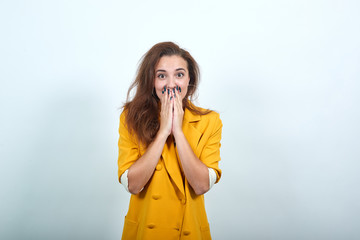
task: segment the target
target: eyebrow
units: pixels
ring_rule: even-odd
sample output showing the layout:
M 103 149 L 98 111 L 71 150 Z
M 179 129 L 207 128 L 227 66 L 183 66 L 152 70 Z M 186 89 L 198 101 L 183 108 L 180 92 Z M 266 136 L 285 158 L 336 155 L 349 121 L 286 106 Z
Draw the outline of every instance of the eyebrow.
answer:
M 178 68 L 174 71 L 181 71 L 181 70 L 186 72 L 187 71 L 183 68 Z M 159 70 L 156 70 L 156 72 L 166 72 L 166 70 L 161 69 L 157 69 Z

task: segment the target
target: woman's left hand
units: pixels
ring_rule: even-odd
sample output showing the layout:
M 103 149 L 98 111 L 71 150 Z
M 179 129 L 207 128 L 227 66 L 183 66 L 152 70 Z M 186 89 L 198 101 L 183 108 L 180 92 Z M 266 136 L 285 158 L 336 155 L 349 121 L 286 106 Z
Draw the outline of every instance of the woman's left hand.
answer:
M 180 91 L 175 88 L 174 87 L 172 102 L 173 100 L 173 119 L 172 132 L 174 136 L 178 133 L 181 133 L 182 131 L 182 126 L 184 114 L 184 112 L 182 104 L 182 99 Z

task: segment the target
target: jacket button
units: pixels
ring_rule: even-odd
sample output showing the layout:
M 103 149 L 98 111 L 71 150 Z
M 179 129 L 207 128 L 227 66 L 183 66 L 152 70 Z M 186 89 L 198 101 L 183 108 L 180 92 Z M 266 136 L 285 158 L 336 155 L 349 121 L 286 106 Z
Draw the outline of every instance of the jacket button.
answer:
M 156 170 L 160 171 L 162 169 L 162 165 L 159 163 L 158 165 L 157 163 Z
M 184 231 L 183 232 L 183 233 L 185 236 L 190 235 L 191 232 L 186 230 Z
M 146 226 L 150 229 L 151 229 L 155 228 L 155 224 L 151 223 Z
M 154 195 L 151 197 L 155 200 L 157 200 L 161 198 L 161 195 Z

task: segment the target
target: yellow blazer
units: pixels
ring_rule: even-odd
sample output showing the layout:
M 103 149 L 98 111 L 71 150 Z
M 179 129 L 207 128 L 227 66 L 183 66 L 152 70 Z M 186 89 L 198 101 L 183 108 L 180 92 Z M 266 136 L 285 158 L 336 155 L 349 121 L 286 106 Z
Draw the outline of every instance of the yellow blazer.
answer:
M 211 239 L 209 226 L 205 210 L 204 199 L 204 195 L 196 195 L 184 176 L 177 151 L 171 139 L 170 137 L 164 147 L 163 151 L 152 177 L 139 194 L 131 196 L 128 213 L 125 217 L 122 239 L 127 240 L 154 240 L 187 239 L 199 240 L 200 239 Z M 206 115 L 195 115 L 185 108 L 183 124 L 183 131 L 192 149 L 198 158 L 207 166 L 215 170 L 218 182 L 221 176 L 221 171 L 218 166 L 220 159 L 220 145 L 222 127 L 222 123 L 218 113 L 212 112 Z M 146 150 L 143 146 L 139 145 L 135 137 L 129 134 L 125 121 L 125 111 L 120 116 L 119 136 L 118 174 L 119 180 L 121 176 Z

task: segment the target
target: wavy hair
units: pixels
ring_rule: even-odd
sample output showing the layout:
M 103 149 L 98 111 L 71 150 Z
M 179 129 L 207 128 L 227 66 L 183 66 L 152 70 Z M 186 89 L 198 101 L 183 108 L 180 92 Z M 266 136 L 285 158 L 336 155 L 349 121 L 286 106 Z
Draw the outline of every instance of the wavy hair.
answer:
M 191 102 L 199 84 L 200 73 L 198 64 L 196 62 L 189 52 L 181 48 L 173 42 L 162 42 L 153 46 L 141 59 L 137 72 L 136 77 L 132 84 L 131 84 L 127 94 L 127 100 L 123 107 L 126 112 L 126 116 L 125 120 L 130 134 L 135 134 L 139 142 L 147 146 L 153 141 L 160 127 L 160 123 L 159 119 L 160 113 L 160 101 L 156 94 L 154 85 L 155 79 L 155 68 L 161 57 L 174 55 L 182 57 L 187 63 L 190 79 L 187 93 L 183 100 L 183 107 L 186 108 L 195 114 L 204 115 L 211 111 L 198 108 L 194 105 Z M 136 89 L 136 93 L 132 99 L 129 98 L 133 89 Z

